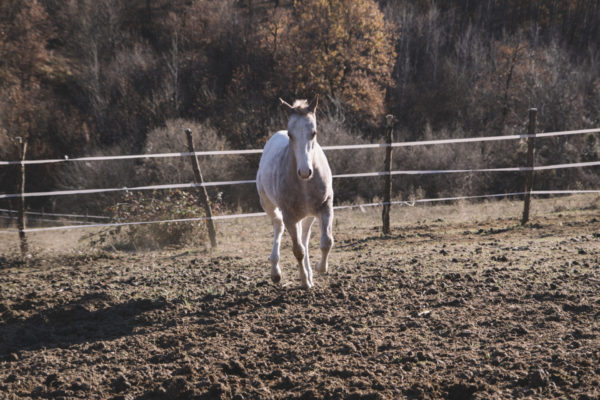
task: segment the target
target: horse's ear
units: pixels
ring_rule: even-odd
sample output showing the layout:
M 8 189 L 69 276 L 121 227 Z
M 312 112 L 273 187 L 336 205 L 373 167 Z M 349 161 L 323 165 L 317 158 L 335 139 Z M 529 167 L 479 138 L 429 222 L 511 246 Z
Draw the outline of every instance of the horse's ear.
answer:
M 315 113 L 317 108 L 318 102 L 318 94 L 310 103 L 308 107 L 308 112 L 311 113 Z
M 294 109 L 294 107 L 281 98 L 279 98 L 280 101 L 282 105 L 287 106 L 285 107 L 291 111 L 295 110 Z

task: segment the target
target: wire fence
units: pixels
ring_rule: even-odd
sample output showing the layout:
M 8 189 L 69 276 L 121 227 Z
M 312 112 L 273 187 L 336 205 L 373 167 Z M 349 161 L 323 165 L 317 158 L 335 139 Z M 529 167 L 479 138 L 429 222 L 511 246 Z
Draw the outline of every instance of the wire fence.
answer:
M 503 198 L 521 196 L 527 194 L 528 192 L 514 192 L 512 193 L 488 194 L 484 195 L 464 196 L 449 197 L 422 199 L 417 199 L 410 201 L 375 202 L 371 203 L 356 204 L 335 206 L 333 210 L 343 210 L 374 207 L 386 205 L 414 206 L 418 204 L 467 200 L 473 200 L 491 198 Z M 46 231 L 55 231 L 77 229 L 115 227 L 156 224 L 205 221 L 208 217 L 195 217 L 193 218 L 172 219 L 164 220 L 140 221 L 88 224 L 84 225 L 77 222 L 77 225 L 70 225 L 46 227 L 32 228 L 24 229 L 23 232 L 28 233 Z M 592 194 L 600 194 L 600 190 L 541 190 L 529 192 L 531 195 L 539 196 L 546 195 Z M 262 211 L 257 213 L 248 213 L 212 216 L 212 220 L 227 220 L 241 218 L 262 217 L 268 215 Z M 8 229 L 0 231 L 0 233 L 18 233 L 19 229 Z
M 521 139 L 525 139 L 533 137 L 538 138 L 595 133 L 600 132 L 600 128 L 578 130 L 549 132 L 544 133 L 515 135 L 463 138 L 444 139 L 420 141 L 371 144 L 322 146 L 323 150 L 353 150 L 370 149 L 392 147 L 409 147 L 448 144 L 470 143 Z M 248 149 L 242 150 L 204 151 L 143 154 L 108 156 L 101 156 L 79 157 L 71 158 L 66 155 L 62 158 L 56 159 L 29 160 L 19 161 L 0 161 L 0 166 L 17 165 L 26 165 L 60 163 L 100 161 L 144 159 L 157 158 L 188 157 L 194 155 L 199 156 L 232 155 L 262 154 L 263 149 Z
M 516 135 L 445 139 L 421 141 L 374 144 L 327 146 L 322 147 L 324 151 L 373 149 L 391 147 L 408 147 L 453 144 L 485 142 L 523 139 L 598 133 L 600 128 Z M 600 165 L 600 161 L 596 161 L 538 166 L 435 170 L 405 170 L 368 172 L 333 175 L 335 179 L 371 177 L 393 175 L 420 175 L 499 172 L 520 172 L 591 167 Z M 236 181 L 221 181 L 198 183 L 165 184 L 130 187 L 79 189 L 40 192 L 0 194 L 0 199 L 89 194 L 130 191 L 177 189 L 187 189 L 201 187 L 254 184 L 256 180 L 240 180 Z M 142 159 L 176 157 L 228 155 L 261 154 L 263 149 L 209 151 L 102 156 L 54 159 L 13 161 L 0 161 L 0 166 L 60 163 Z M 343 209 L 389 205 L 412 205 L 420 203 L 426 203 L 476 199 L 520 196 L 528 194 L 535 195 L 557 195 L 591 193 L 600 193 L 600 190 L 540 190 L 536 191 L 425 199 L 417 199 L 413 202 L 396 201 L 371 203 L 334 207 L 339 210 Z M 165 223 L 204 221 L 206 217 L 147 221 L 82 224 L 22 229 L 21 232 L 33 232 L 72 229 L 126 226 Z M 266 213 L 245 213 L 239 214 L 213 216 L 212 220 L 221 220 L 264 216 Z M 86 216 L 74 214 L 43 214 L 67 218 L 80 217 L 106 219 L 111 217 L 99 216 Z M 20 231 L 16 229 L 1 230 L 0 233 L 13 233 Z M 0 211 L 15 212 L 14 210 L 0 209 Z M 42 214 L 30 212 L 28 214 Z
M 58 213 L 36 212 L 28 211 L 24 214 L 29 215 L 48 217 L 54 217 L 61 218 L 61 217 L 73 219 L 73 218 L 94 219 L 109 219 L 112 217 L 83 214 L 72 214 Z M 13 214 L 17 214 L 18 211 L 10 209 L 6 209 L 0 208 L 1 213 Z
M 168 184 L 160 185 L 151 185 L 132 187 L 85 189 L 42 192 L 33 192 L 21 194 L 17 193 L 9 194 L 0 194 L 0 199 L 26 197 L 62 196 L 67 195 L 136 191 L 178 189 L 186 189 L 204 187 L 224 186 L 246 184 L 255 184 L 256 180 L 240 180 L 236 181 L 221 181 L 198 183 Z M 600 161 L 588 162 L 552 165 L 529 167 L 482 168 L 474 169 L 427 170 L 402 170 L 359 173 L 341 174 L 333 175 L 333 179 L 346 178 L 354 178 L 371 177 L 391 175 L 420 175 L 443 174 L 468 173 L 481 172 L 516 172 L 537 171 L 555 169 L 575 168 L 596 166 L 600 165 Z

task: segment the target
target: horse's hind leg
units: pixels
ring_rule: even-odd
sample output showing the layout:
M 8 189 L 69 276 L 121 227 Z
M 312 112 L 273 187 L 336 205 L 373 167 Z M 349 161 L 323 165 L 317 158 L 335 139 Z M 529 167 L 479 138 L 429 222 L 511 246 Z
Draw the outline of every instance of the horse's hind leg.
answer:
M 333 245 L 334 241 L 332 232 L 333 214 L 333 208 L 331 202 L 328 202 L 326 207 L 319 216 L 321 233 L 320 247 L 322 255 L 321 259 L 315 269 L 320 273 L 326 273 L 328 269 L 328 257 L 330 250 Z
M 313 280 L 313 275 L 311 266 L 309 258 L 309 243 L 311 231 L 312 224 L 314 223 L 315 217 L 310 216 L 302 220 L 302 243 L 304 247 L 305 251 L 305 256 L 303 266 L 304 264 L 304 269 L 308 277 L 309 282 L 312 287 L 314 285 Z
M 273 226 L 274 234 L 273 247 L 269 259 L 271 263 L 271 278 L 274 283 L 279 283 L 281 280 L 281 270 L 279 265 L 280 255 L 280 247 L 281 241 L 284 231 L 284 226 L 280 210 L 273 205 L 270 201 L 264 200 L 261 196 L 261 204 L 266 213 L 270 216 Z

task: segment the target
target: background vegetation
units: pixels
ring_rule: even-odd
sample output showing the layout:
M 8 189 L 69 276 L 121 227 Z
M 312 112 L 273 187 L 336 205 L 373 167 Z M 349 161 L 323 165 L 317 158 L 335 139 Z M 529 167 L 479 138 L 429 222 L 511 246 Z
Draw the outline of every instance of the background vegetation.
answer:
M 600 4 L 594 0 L 488 0 L 479 2 L 418 0 L 128 0 L 1 0 L 0 5 L 0 160 L 17 159 L 16 136 L 29 140 L 28 158 L 115 154 L 185 150 L 181 127 L 193 126 L 199 148 L 260 148 L 273 131 L 285 127 L 285 118 L 276 100 L 320 96 L 320 143 L 382 141 L 383 114 L 392 113 L 397 117 L 396 140 L 513 134 L 524 132 L 528 107 L 537 107 L 540 131 L 575 129 L 600 126 Z M 185 162 L 172 161 L 168 164 L 141 162 L 29 167 L 27 191 L 190 181 L 191 172 Z M 524 162 L 523 144 L 513 142 L 409 149 L 395 151 L 395 168 L 408 169 L 513 166 Z M 522 190 L 520 174 L 467 175 L 396 178 L 397 196 L 481 193 Z M 539 140 L 538 163 L 568 162 L 598 159 L 599 145 L 596 136 Z M 253 176 L 259 157 L 204 160 L 206 174 L 212 179 L 247 179 Z M 594 170 L 576 169 L 539 174 L 535 183 L 541 188 L 597 187 L 600 180 Z M 380 170 L 382 163 L 377 153 L 331 153 L 330 158 L 336 173 Z M 116 199 L 96 197 L 91 202 L 67 198 L 34 200 L 31 207 L 94 211 L 102 211 Z M 338 201 L 375 197 L 378 181 L 344 180 L 335 184 Z M 227 207 L 257 207 L 252 188 L 228 191 L 217 187 L 210 196 L 220 195 Z M 14 192 L 15 169 L 0 168 L 1 192 Z

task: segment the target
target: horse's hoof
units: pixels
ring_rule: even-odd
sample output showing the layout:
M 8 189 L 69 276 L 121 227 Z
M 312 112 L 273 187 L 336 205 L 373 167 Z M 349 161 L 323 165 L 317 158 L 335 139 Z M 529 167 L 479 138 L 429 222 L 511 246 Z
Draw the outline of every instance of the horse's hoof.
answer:
M 318 264 L 315 269 L 320 274 L 325 274 L 329 271 L 328 270 L 327 266 L 323 266 L 319 264 Z
M 301 284 L 301 288 L 306 290 L 310 290 L 313 286 L 311 283 L 307 282 L 308 283 L 303 283 Z
M 281 280 L 281 275 L 271 275 L 271 280 L 272 278 L 273 283 L 278 284 Z

